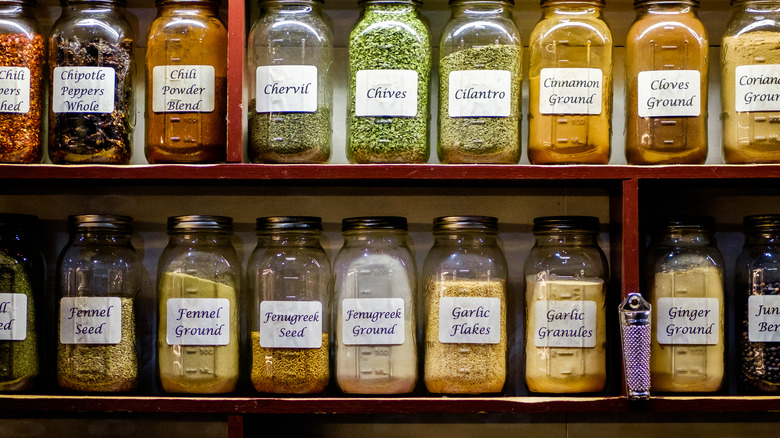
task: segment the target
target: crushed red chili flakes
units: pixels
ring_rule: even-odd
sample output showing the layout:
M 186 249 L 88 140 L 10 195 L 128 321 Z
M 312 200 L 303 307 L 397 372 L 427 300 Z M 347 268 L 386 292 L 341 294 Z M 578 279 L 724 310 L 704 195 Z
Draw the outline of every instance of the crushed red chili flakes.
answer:
M 11 112 L 0 112 L 0 162 L 9 163 L 40 163 L 42 158 L 42 143 L 41 139 L 42 117 L 42 89 L 43 67 L 46 54 L 44 38 L 40 35 L 35 35 L 31 38 L 24 33 L 0 35 L 0 67 L 27 67 L 30 71 L 29 83 L 30 91 L 29 111 L 25 113 Z

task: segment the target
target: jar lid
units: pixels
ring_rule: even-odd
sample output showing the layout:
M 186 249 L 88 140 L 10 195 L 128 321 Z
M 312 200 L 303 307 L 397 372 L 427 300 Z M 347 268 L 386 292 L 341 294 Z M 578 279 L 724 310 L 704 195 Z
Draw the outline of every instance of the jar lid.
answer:
M 256 231 L 271 231 L 298 230 L 305 231 L 309 230 L 314 231 L 322 231 L 322 221 L 320 217 L 306 216 L 275 216 L 273 217 L 267 217 L 257 218 L 256 223 Z
M 534 219 L 533 232 L 556 231 L 585 231 L 597 233 L 599 230 L 599 218 L 591 216 L 548 216 L 544 217 L 538 217 Z
M 221 0 L 155 0 L 155 5 L 174 4 L 186 4 L 190 3 L 194 4 L 199 3 L 210 3 L 217 7 L 221 6 Z
M 232 226 L 233 222 L 232 217 L 207 215 L 184 215 L 168 217 L 167 228 L 169 232 L 204 231 L 217 231 L 228 232 L 232 231 Z
M 695 7 L 700 7 L 700 0 L 634 0 L 634 7 L 636 7 L 647 4 L 686 4 L 691 5 Z
M 0 0 L 0 4 L 17 5 L 32 7 L 36 6 L 36 0 Z
M 342 231 L 361 230 L 386 229 L 395 230 L 407 230 L 407 221 L 405 217 L 391 216 L 373 216 L 369 217 L 358 217 L 346 218 L 342 220 Z
M 605 7 L 605 0 L 540 0 L 540 6 L 544 6 L 550 3 L 593 3 L 600 7 Z
M 690 215 L 692 216 L 678 216 L 669 218 L 659 223 L 659 228 L 664 231 L 670 231 L 695 230 L 710 233 L 714 232 L 715 224 L 714 218 L 710 216 Z
M 498 220 L 496 217 L 484 216 L 446 216 L 444 217 L 436 217 L 433 222 L 433 232 L 446 231 L 471 230 L 478 230 L 497 231 L 498 225 Z
M 514 6 L 516 1 L 512 0 L 449 0 L 449 5 L 452 5 L 457 3 L 476 2 L 474 3 L 483 2 L 492 2 L 496 3 L 498 2 L 503 3 L 507 3 Z
M 81 231 L 94 230 L 111 231 L 128 234 L 132 232 L 132 217 L 120 215 L 102 214 L 81 214 L 77 215 L 71 215 L 67 217 L 68 225 L 68 231 L 72 233 Z
M 270 2 L 282 4 L 309 3 L 315 3 L 324 4 L 324 0 L 258 0 L 258 5 L 262 5 L 265 3 L 272 3 Z M 191 0 L 189 1 L 195 1 Z
M 743 219 L 743 227 L 746 232 L 778 231 L 780 231 L 780 214 L 766 214 L 764 215 L 757 215 L 745 216 Z
M 106 3 L 111 4 L 122 7 L 125 7 L 127 3 L 127 0 L 61 0 L 61 5 L 67 5 L 81 3 Z
M 378 4 L 410 4 L 419 7 L 423 5 L 422 0 L 358 0 L 358 5 L 362 5 L 367 3 Z

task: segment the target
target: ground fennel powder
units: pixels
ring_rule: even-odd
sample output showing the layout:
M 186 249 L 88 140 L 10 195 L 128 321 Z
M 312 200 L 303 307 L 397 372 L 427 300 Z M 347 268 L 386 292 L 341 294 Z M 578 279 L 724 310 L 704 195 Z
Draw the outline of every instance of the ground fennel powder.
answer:
M 319 393 L 326 390 L 329 380 L 329 333 L 322 333 L 322 344 L 320 348 L 265 348 L 260 346 L 260 332 L 251 332 L 252 350 L 252 363 L 251 380 L 257 392 L 272 393 L 295 393 L 299 394 L 310 393 Z

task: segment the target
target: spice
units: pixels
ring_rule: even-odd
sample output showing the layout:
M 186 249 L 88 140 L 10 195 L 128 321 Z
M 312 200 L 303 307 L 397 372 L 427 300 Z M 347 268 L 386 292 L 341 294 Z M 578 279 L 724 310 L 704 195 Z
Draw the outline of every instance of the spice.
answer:
M 57 380 L 61 389 L 85 392 L 116 392 L 133 390 L 136 384 L 138 371 L 138 365 L 136 351 L 136 341 L 134 307 L 133 300 L 129 298 L 119 298 L 121 303 L 121 340 L 116 344 L 70 344 L 58 343 L 57 366 Z
M 723 132 L 723 152 L 726 163 L 780 163 L 780 135 L 777 128 L 780 123 L 780 101 L 774 85 L 762 86 L 762 83 L 775 84 L 780 73 L 780 32 L 758 30 L 724 36 L 721 54 L 722 65 L 721 84 Z
M 223 280 L 230 284 L 216 282 L 177 272 L 162 272 L 158 285 L 159 301 L 158 350 L 158 364 L 161 383 L 164 391 L 175 393 L 223 393 L 232 391 L 235 387 L 238 379 L 238 317 L 236 289 L 232 285 L 232 276 L 227 275 Z M 180 307 L 169 317 L 171 307 L 168 301 L 187 298 L 207 300 L 194 316 L 185 318 L 180 310 L 194 310 Z M 196 337 L 210 341 L 199 345 L 191 345 L 187 339 L 186 329 L 193 329 L 194 333 L 189 339 Z M 220 311 L 221 303 L 226 301 L 230 312 Z M 217 339 L 225 339 L 224 344 Z
M 320 107 L 314 112 L 287 112 L 259 113 L 255 111 L 250 111 L 249 121 L 250 145 L 248 152 L 250 160 L 254 163 L 325 163 L 330 159 L 331 143 L 331 113 L 328 107 Z M 249 108 L 255 108 L 256 102 L 253 98 Z
M 741 321 L 739 334 L 740 356 L 740 381 L 744 388 L 750 391 L 757 390 L 764 392 L 777 392 L 780 388 L 780 342 L 755 342 L 750 340 L 750 326 L 749 322 L 751 317 L 759 317 L 759 314 L 748 314 L 749 306 L 745 303 L 738 303 L 737 309 L 741 309 Z M 760 283 L 755 288 L 745 284 L 738 285 L 737 292 L 741 298 L 747 298 L 751 296 L 770 296 L 774 297 L 780 295 L 780 282 Z M 770 322 L 767 326 L 772 327 Z
M 134 123 L 134 115 L 132 107 L 133 57 L 133 39 L 124 38 L 115 43 L 99 38 L 88 40 L 82 40 L 76 37 L 66 38 L 55 34 L 52 39 L 52 114 L 50 118 L 51 134 L 49 145 L 49 155 L 52 163 L 59 164 L 92 163 L 115 164 L 129 164 L 132 152 L 131 133 Z M 94 67 L 106 67 L 114 70 L 114 89 L 102 89 L 101 91 L 111 96 L 106 103 L 107 111 L 81 100 L 63 102 L 61 106 L 64 111 L 58 110 L 57 102 L 70 92 L 57 85 L 58 67 Z M 103 72 L 90 71 L 96 77 L 102 77 Z M 78 93 L 89 89 L 76 89 Z M 102 112 L 90 112 L 97 109 Z
M 566 279 L 538 280 L 534 274 L 526 277 L 526 359 L 526 382 L 530 391 L 550 393 L 594 392 L 603 390 L 606 380 L 606 326 L 604 281 L 599 279 L 570 280 Z M 576 322 L 566 320 L 566 314 L 580 316 Z
M 348 136 L 347 157 L 353 163 L 425 163 L 429 154 L 428 135 L 429 111 L 428 107 L 431 60 L 430 38 L 427 27 L 420 19 L 415 6 L 409 2 L 387 3 L 369 0 L 365 2 L 362 17 L 350 34 L 349 47 L 349 83 Z
M 457 51 L 443 58 L 440 63 L 440 82 L 439 107 L 440 123 L 439 158 L 442 163 L 516 163 L 520 156 L 520 108 L 522 49 L 519 45 L 492 44 L 486 46 L 469 48 Z M 505 116 L 475 117 L 452 117 L 450 111 L 451 73 L 471 70 L 475 71 L 482 70 L 505 71 L 510 73 L 509 114 Z
M 39 163 L 42 158 L 43 149 L 41 135 L 42 131 L 43 67 L 45 60 L 45 49 L 43 37 L 38 34 L 30 36 L 23 33 L 10 33 L 0 35 L 0 70 L 6 70 L 2 67 L 23 67 L 28 69 L 30 74 L 13 81 L 13 87 L 23 95 L 29 89 L 29 97 L 18 99 L 16 104 L 0 104 L 0 162 L 11 163 Z
M 427 389 L 433 393 L 494 393 L 502 390 L 506 378 L 506 348 L 507 344 L 506 323 L 505 283 L 501 281 L 476 281 L 461 280 L 457 281 L 429 281 L 426 290 L 426 326 L 425 381 Z M 480 330 L 496 331 L 500 332 L 497 343 L 444 343 L 440 341 L 440 302 L 442 297 L 494 298 L 500 300 L 500 327 L 483 324 Z
M 24 314 L 13 313 L 11 321 L 4 321 L 3 325 L 12 323 L 18 325 L 22 322 L 13 319 L 26 318 L 26 336 L 21 340 L 0 340 L 0 391 L 17 391 L 29 388 L 33 380 L 38 376 L 40 368 L 39 362 L 36 323 L 35 302 L 33 294 L 31 281 L 24 266 L 15 259 L 0 251 L 0 292 L 7 294 L 21 294 L 25 296 L 27 305 Z M 13 331 L 12 327 L 3 327 L 4 331 Z M 13 304 L 4 302 L 0 306 L 4 307 Z M 9 313 L 9 309 L 4 309 L 3 313 Z
M 322 333 L 322 346 L 318 348 L 264 348 L 260 346 L 260 332 L 252 332 L 251 336 L 252 348 L 252 366 L 251 379 L 256 391 L 267 393 L 283 393 L 294 394 L 319 393 L 325 390 L 329 381 L 329 333 Z

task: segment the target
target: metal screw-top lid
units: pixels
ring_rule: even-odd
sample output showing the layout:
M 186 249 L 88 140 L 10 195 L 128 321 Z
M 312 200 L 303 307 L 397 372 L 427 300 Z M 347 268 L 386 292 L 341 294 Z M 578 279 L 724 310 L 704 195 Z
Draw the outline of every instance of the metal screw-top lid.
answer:
M 545 217 L 538 217 L 534 219 L 533 232 L 560 231 L 583 231 L 597 233 L 599 230 L 599 221 L 597 217 L 589 216 L 547 216 Z
M 61 0 L 60 2 L 62 6 L 81 3 L 106 3 L 121 7 L 126 7 L 128 1 L 124 0 Z
M 4 4 L 7 5 L 19 5 L 29 7 L 35 7 L 36 5 L 36 0 L 0 0 L 0 5 Z
M 515 5 L 515 1 L 513 0 L 449 0 L 448 4 L 451 5 L 458 3 L 473 2 L 487 1 L 488 2 L 500 2 L 507 3 L 513 6 Z
M 277 231 L 322 231 L 322 221 L 320 217 L 306 216 L 275 216 L 273 217 L 267 217 L 257 218 L 256 223 L 256 232 Z
M 691 5 L 698 8 L 700 4 L 700 0 L 634 0 L 634 7 L 636 7 L 648 4 L 684 4 Z
M 232 217 L 207 215 L 183 215 L 177 216 L 169 217 L 167 223 L 168 232 L 206 231 L 231 232 L 233 222 Z
M 399 230 L 407 231 L 407 221 L 405 217 L 391 216 L 373 216 L 371 217 L 358 217 L 346 218 L 342 220 L 342 231 L 363 230 L 374 230 L 378 229 Z
M 471 230 L 497 231 L 498 225 L 498 218 L 487 216 L 445 216 L 445 217 L 436 217 L 433 222 L 433 232 L 446 231 Z
M 743 219 L 743 227 L 746 232 L 768 232 L 773 231 L 775 232 L 780 231 L 780 214 L 766 214 L 764 215 L 757 215 L 745 216 Z
M 714 218 L 710 216 L 679 216 L 675 217 L 669 218 L 659 224 L 660 230 L 666 232 L 685 231 L 685 230 L 702 232 L 707 233 L 714 233 L 715 223 Z
M 81 214 L 79 215 L 72 215 L 68 216 L 68 231 L 72 233 L 74 232 L 95 231 L 107 231 L 128 234 L 132 232 L 132 217 L 120 215 L 102 214 Z
M 358 5 L 363 5 L 367 3 L 378 4 L 409 4 L 420 7 L 424 4 L 421 0 L 358 0 Z
M 550 3 L 556 2 L 561 3 L 593 3 L 600 7 L 605 7 L 605 0 L 540 0 L 540 6 L 544 6 Z

